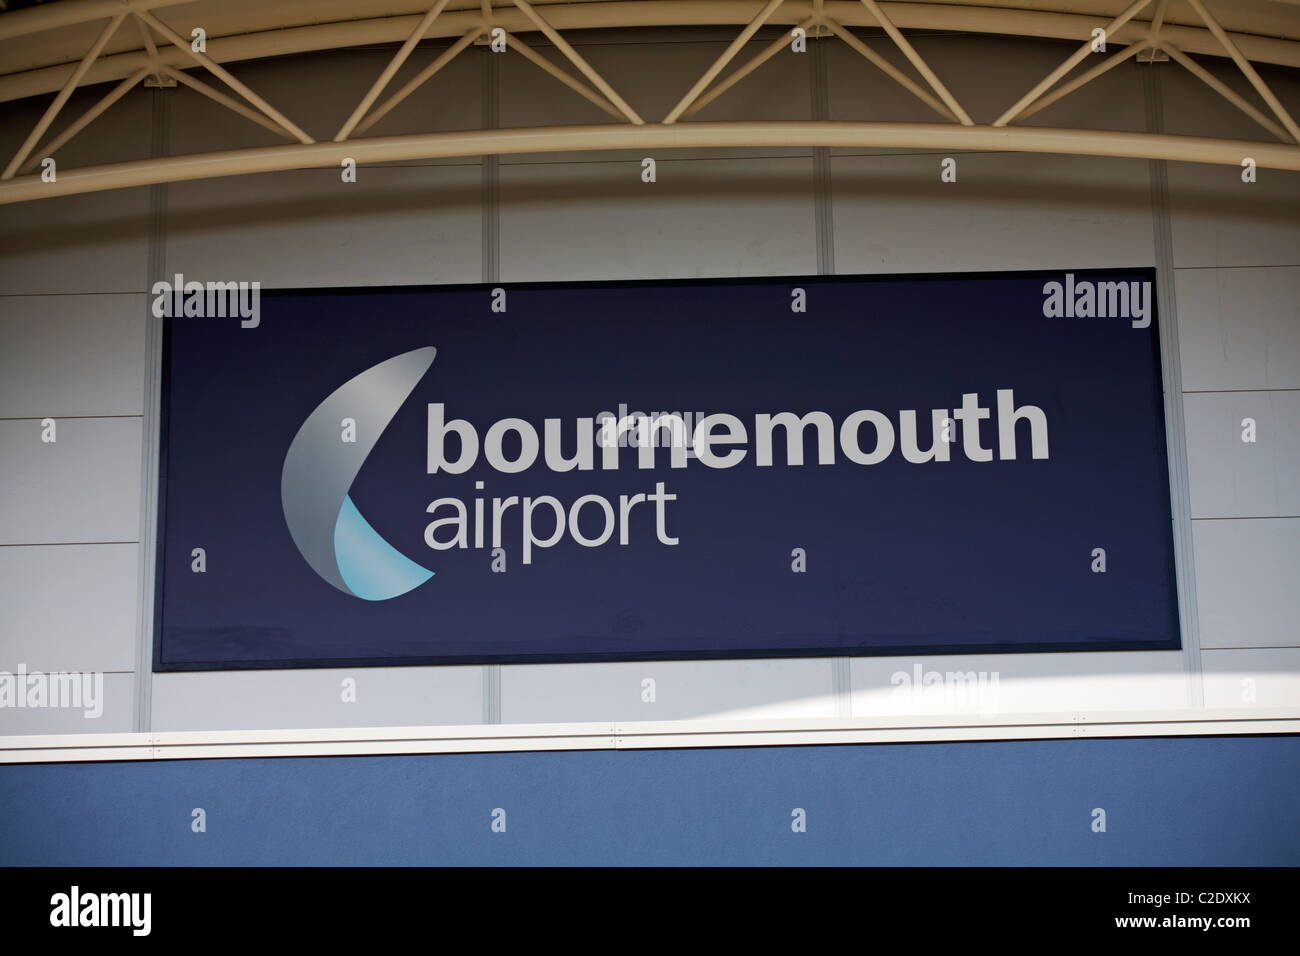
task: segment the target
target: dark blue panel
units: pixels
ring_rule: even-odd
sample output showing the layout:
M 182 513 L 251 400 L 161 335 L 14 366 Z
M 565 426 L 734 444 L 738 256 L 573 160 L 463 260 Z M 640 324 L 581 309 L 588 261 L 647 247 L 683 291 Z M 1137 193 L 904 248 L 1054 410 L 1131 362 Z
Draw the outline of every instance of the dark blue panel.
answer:
M 713 864 L 1300 865 L 1300 737 L 1165 738 L 648 751 L 258 759 L 0 766 L 0 865 L 450 864 Z M 191 810 L 206 810 L 207 833 L 191 833 Z M 792 809 L 807 813 L 807 833 L 791 832 Z M 1090 829 L 1094 807 L 1108 814 L 1105 834 Z M 506 833 L 490 832 L 491 813 L 506 810 Z
M 556 284 L 509 288 L 507 312 L 493 313 L 487 287 L 265 293 L 256 329 L 233 319 L 169 319 L 165 367 L 165 491 L 159 572 L 158 669 L 374 664 L 1176 648 L 1178 635 L 1158 336 L 1148 270 L 1120 272 L 655 283 Z M 430 345 L 438 352 L 357 473 L 348 498 L 379 536 L 434 577 L 391 600 L 366 600 L 340 589 L 308 566 L 287 527 L 280 481 L 287 451 L 305 420 L 335 389 L 382 362 Z M 654 449 L 654 467 L 638 468 L 638 448 L 620 449 L 617 467 L 571 471 L 551 470 L 544 457 L 517 474 L 490 467 L 484 447 L 493 423 L 518 418 L 542 436 L 546 419 L 558 419 L 566 457 L 574 453 L 579 419 L 621 410 L 730 415 L 746 429 L 742 459 L 732 467 L 710 467 L 694 457 L 672 468 L 669 448 Z M 599 538 L 606 527 L 601 502 L 591 500 L 553 546 L 524 555 L 523 504 L 512 504 L 500 521 L 507 571 L 494 574 L 491 557 L 493 501 L 551 496 L 567 511 L 588 494 L 609 502 L 614 519 L 607 544 L 584 548 L 574 537 Z M 1047 285 L 1106 281 L 1147 289 L 1147 319 L 1045 316 Z M 475 464 L 463 473 L 428 473 L 429 405 L 473 426 L 481 447 Z M 758 415 L 825 413 L 831 425 L 831 463 L 820 464 L 815 425 L 803 435 L 804 464 L 789 464 L 786 431 L 774 431 L 772 465 L 758 464 Z M 915 411 L 918 448 L 933 446 L 932 409 L 954 414 L 969 393 L 988 418 L 955 425 L 946 460 L 909 461 L 902 452 L 903 410 Z M 896 435 L 891 453 L 871 465 L 855 461 L 840 426 L 861 409 L 879 411 Z M 437 499 L 463 501 L 469 519 L 465 548 L 436 550 L 425 537 Z M 1042 413 L 1047 438 L 1034 458 L 1031 423 L 1000 423 L 998 390 Z M 534 538 L 547 538 L 556 524 L 549 503 L 534 511 Z M 622 502 L 661 487 L 669 499 L 632 504 L 623 530 Z M 328 550 L 339 502 L 318 522 Z M 876 447 L 876 428 L 868 422 L 857 430 L 863 450 Z M 807 289 L 807 312 L 791 312 L 791 287 Z M 206 573 L 190 572 L 195 547 L 206 549 Z M 1093 548 L 1106 549 L 1106 573 L 1091 571 Z M 501 451 L 513 459 L 523 446 L 509 431 Z M 347 549 L 337 545 L 325 560 L 344 569 Z M 806 572 L 791 569 L 794 549 L 806 553 Z M 460 455 L 459 441 L 447 438 L 447 457 Z

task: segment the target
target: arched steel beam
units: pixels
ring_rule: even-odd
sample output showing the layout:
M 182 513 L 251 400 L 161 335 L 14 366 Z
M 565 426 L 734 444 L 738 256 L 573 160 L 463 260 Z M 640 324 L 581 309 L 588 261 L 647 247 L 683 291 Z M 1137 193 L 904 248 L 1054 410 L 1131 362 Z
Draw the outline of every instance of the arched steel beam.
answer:
M 886 2 L 880 5 L 898 29 L 992 34 L 1082 41 L 1095 27 L 1105 27 L 1112 17 L 959 4 Z M 420 23 L 422 13 L 314 24 L 221 37 L 208 36 L 207 56 L 219 63 L 378 44 L 401 44 Z M 756 10 L 753 0 L 597 0 L 593 2 L 541 5 L 548 22 L 560 32 L 586 29 L 745 25 Z M 0 75 L 0 103 L 60 89 L 77 66 L 72 62 Z M 1251 62 L 1300 67 L 1299 41 L 1248 34 L 1228 33 L 1235 45 Z M 1209 29 L 1165 23 L 1160 36 L 1186 53 L 1224 57 L 1226 51 Z M 150 64 L 145 50 L 102 56 L 87 73 L 82 86 L 118 80 Z M 430 29 L 428 38 L 456 38 L 484 20 L 480 8 L 444 12 Z M 825 2 L 826 15 L 847 27 L 877 27 L 871 13 L 861 2 Z M 513 8 L 494 9 L 490 21 L 512 33 L 535 33 L 538 29 L 521 10 Z M 807 18 L 814 7 L 808 0 L 788 0 L 770 20 L 775 24 L 791 26 Z M 1120 47 L 1148 37 L 1150 23 L 1131 20 L 1107 40 Z M 179 50 L 159 50 L 160 62 L 178 68 L 188 65 L 188 58 Z M 13 13 L 0 16 L 0 29 L 4 23 Z M 64 0 L 51 10 L 79 0 Z M 121 10 L 121 2 L 109 6 Z
M 359 164 L 422 159 L 567 151 L 739 147 L 806 147 L 895 148 L 1028 152 L 1214 163 L 1237 168 L 1247 156 L 1260 167 L 1300 172 L 1300 146 L 1163 134 L 1029 127 L 960 126 L 956 124 L 804 121 L 800 122 L 748 122 L 538 127 L 445 132 L 371 138 L 337 143 L 293 144 L 142 160 L 68 170 L 49 183 L 34 174 L 0 183 L 0 204 L 170 182 L 308 168 L 337 168 L 346 157 Z
M 152 10 L 193 2 L 193 0 L 62 0 L 62 2 L 44 4 L 7 12 L 0 19 L 0 40 L 24 36 L 109 18 L 124 11 Z

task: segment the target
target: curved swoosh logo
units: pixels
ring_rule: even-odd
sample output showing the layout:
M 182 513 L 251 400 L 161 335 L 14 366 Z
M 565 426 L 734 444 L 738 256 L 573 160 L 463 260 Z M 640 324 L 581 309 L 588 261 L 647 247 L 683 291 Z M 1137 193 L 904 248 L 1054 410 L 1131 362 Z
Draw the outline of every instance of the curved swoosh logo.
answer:
M 291 536 L 304 559 L 323 579 L 345 593 L 370 601 L 386 600 L 404 594 L 426 582 L 434 574 L 400 553 L 374 530 L 348 497 L 351 485 L 383 431 L 431 365 L 437 352 L 434 347 L 424 347 L 393 357 L 357 375 L 334 391 L 308 416 L 291 443 L 284 462 L 281 484 L 282 508 Z M 341 421 L 347 417 L 356 421 L 356 442 L 341 442 Z

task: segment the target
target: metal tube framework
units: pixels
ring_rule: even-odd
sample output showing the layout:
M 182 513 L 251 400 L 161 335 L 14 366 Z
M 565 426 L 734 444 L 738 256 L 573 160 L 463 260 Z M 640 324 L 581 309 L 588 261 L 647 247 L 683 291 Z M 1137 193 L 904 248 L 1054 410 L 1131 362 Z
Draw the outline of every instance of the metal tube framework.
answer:
M 649 6 L 686 12 L 677 1 L 561 4 L 512 0 L 513 6 L 496 9 L 485 0 L 470 9 L 448 10 L 450 0 L 436 0 L 420 17 L 401 15 L 363 22 L 404 29 L 398 49 L 329 142 L 319 142 L 221 65 L 246 55 L 255 37 L 216 38 L 211 52 L 200 52 L 150 10 L 173 7 L 179 0 L 67 0 L 53 6 L 0 15 L 0 40 L 21 34 L 34 23 L 61 27 L 107 19 L 94 44 L 63 79 L 56 96 L 0 176 L 0 204 L 184 180 L 330 166 L 350 157 L 358 163 L 562 151 L 720 147 L 886 147 L 937 150 L 995 150 L 1154 159 L 1238 165 L 1248 156 L 1260 167 L 1300 171 L 1300 128 L 1242 51 L 1260 47 L 1259 38 L 1230 34 L 1199 0 L 1188 0 L 1205 29 L 1169 24 L 1166 0 L 1136 0 L 1111 19 L 1044 12 L 1020 13 L 1024 33 L 1040 36 L 1047 22 L 1083 44 L 988 124 L 975 123 L 955 94 L 901 31 L 899 24 L 914 26 L 945 4 L 799 2 L 795 0 L 715 0 L 694 4 L 694 23 L 741 24 L 737 35 L 659 121 L 648 121 L 561 34 L 556 24 L 614 25 L 620 6 L 628 23 L 646 20 Z M 599 125 L 474 130 L 375 137 L 363 135 L 475 41 L 488 38 L 497 27 L 506 31 L 507 47 L 618 121 Z M 799 30 L 807 42 L 829 42 L 835 37 L 938 114 L 941 123 L 791 121 L 699 122 L 692 118 L 789 46 Z M 28 172 L 85 129 L 147 76 L 168 76 L 290 142 L 280 145 L 58 170 L 55 178 Z M 1273 136 L 1277 142 L 1016 125 L 1144 51 L 1161 50 Z M 77 87 L 111 76 L 121 82 L 41 148 L 36 147 Z M 1269 113 L 1228 87 L 1188 54 L 1207 50 L 1207 37 L 1214 52 L 1236 64 Z M 375 104 L 421 41 L 450 34 L 459 38 L 376 108 Z M 865 22 L 884 33 L 915 71 L 917 80 L 882 56 L 853 27 Z M 139 51 L 100 56 L 126 16 L 134 18 L 143 44 Z M 38 80 L 45 83 L 62 69 L 50 67 L 0 77 L 0 98 Z M 791 24 L 743 64 L 722 75 L 762 28 Z M 576 71 L 569 72 L 520 38 L 521 31 L 541 34 Z M 957 20 L 982 11 L 981 26 L 1008 22 L 1003 12 L 956 3 L 947 6 Z M 1100 24 L 1105 39 L 1120 48 L 1085 70 L 1077 68 L 1094 53 L 1093 33 Z M 244 101 L 239 100 L 187 73 L 182 67 L 204 67 Z M 278 31 L 285 35 L 336 28 L 338 24 Z M 278 48 L 287 53 L 303 38 L 299 35 Z M 1273 53 L 1279 43 L 1300 48 L 1300 42 L 1273 39 Z M 172 45 L 154 46 L 154 32 Z M 1134 18 L 1149 9 L 1149 22 Z

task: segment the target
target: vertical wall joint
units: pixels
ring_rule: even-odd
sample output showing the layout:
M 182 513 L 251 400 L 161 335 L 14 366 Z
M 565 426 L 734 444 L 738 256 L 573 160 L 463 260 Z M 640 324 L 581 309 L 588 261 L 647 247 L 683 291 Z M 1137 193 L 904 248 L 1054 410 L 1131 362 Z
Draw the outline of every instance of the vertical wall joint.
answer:
M 159 464 L 162 342 L 162 320 L 152 314 L 148 291 L 166 275 L 166 239 L 168 186 L 164 183 L 150 186 L 146 274 L 145 279 L 145 346 L 140 509 L 138 561 L 137 636 L 133 728 L 137 733 L 151 730 L 153 644 L 154 638 Z M 147 91 L 152 100 L 150 157 L 161 157 L 169 155 L 171 88 L 155 87 Z
M 495 283 L 500 282 L 500 222 L 499 209 L 500 191 L 499 156 L 482 156 L 481 189 L 482 231 L 482 282 Z M 479 51 L 481 66 L 481 123 L 483 129 L 499 128 L 499 96 L 500 74 L 498 54 L 493 53 L 489 46 L 480 46 Z M 483 665 L 482 693 L 483 723 L 494 724 L 501 722 L 501 705 L 500 694 L 501 678 L 500 665 Z
M 1204 707 L 1204 699 L 1191 513 L 1188 463 L 1180 353 L 1175 273 L 1167 162 L 1152 159 L 1149 164 L 1157 296 L 1164 388 L 1172 518 L 1184 668 L 1188 686 L 1188 705 L 1198 709 Z M 1155 133 L 1164 132 L 1161 76 L 1157 65 L 1143 63 L 1142 70 L 1147 131 Z

